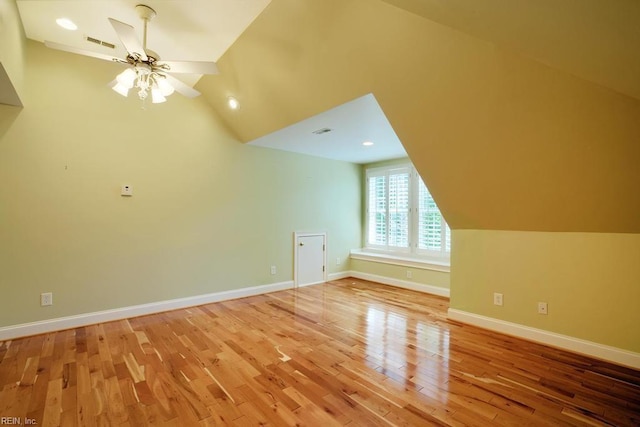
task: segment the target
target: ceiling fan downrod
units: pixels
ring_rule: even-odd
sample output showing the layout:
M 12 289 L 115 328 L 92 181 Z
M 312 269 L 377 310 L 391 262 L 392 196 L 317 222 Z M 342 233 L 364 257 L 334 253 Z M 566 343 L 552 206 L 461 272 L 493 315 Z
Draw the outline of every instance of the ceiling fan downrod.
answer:
M 139 16 L 143 21 L 143 48 L 146 52 L 147 46 L 147 30 L 149 21 L 154 18 L 158 14 L 156 14 L 155 10 L 148 6 L 143 4 L 137 4 L 135 8 Z

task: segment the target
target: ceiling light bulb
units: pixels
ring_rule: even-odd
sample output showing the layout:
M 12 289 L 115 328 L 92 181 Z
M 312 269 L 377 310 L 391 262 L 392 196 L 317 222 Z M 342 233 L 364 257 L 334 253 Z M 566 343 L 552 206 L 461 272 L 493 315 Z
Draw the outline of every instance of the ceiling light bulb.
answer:
M 161 92 L 161 90 L 155 87 L 151 88 L 152 103 L 162 103 L 166 101 L 166 99 Z
M 231 109 L 235 110 L 239 108 L 239 103 L 237 99 L 233 97 L 228 97 L 228 104 Z
M 132 88 L 134 84 L 134 82 L 137 76 L 135 71 L 131 68 L 127 68 L 121 73 L 116 77 L 116 79 L 120 85 L 124 86 L 128 89 Z
M 111 88 L 115 91 L 125 97 L 127 97 L 128 96 L 129 88 L 124 86 L 120 83 L 118 82 Z
M 361 144 L 364 146 L 370 146 L 374 145 L 374 143 L 370 141 L 366 141 Z
M 158 88 L 163 96 L 170 96 L 174 91 L 175 90 L 172 85 L 168 82 L 167 82 L 165 78 L 156 78 Z
M 74 31 L 78 28 L 76 24 L 69 19 L 67 18 L 58 18 L 57 20 L 56 18 L 56 23 L 61 27 L 68 30 Z

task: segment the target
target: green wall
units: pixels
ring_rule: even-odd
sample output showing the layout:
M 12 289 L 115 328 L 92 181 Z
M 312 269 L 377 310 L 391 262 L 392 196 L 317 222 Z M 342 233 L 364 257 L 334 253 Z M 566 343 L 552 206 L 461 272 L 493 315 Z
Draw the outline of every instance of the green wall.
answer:
M 121 97 L 106 87 L 120 69 L 119 65 L 51 50 L 35 42 L 27 42 L 25 106 L 0 139 L 0 327 L 15 324 L 258 285 L 293 280 L 293 231 L 326 231 L 328 235 L 328 259 L 343 258 L 343 266 L 329 262 L 329 272 L 349 270 L 348 253 L 361 242 L 360 206 L 361 168 L 356 165 L 245 145 L 232 138 L 203 98 L 187 99 L 175 93 L 166 103 L 142 109 L 139 99 Z M 54 306 L 39 307 L 39 293 L 53 292 Z M 120 197 L 120 188 L 124 183 L 133 186 L 134 197 Z M 277 266 L 278 274 L 270 275 L 270 265 Z
M 351 259 L 351 266 L 352 271 L 375 275 L 404 282 L 409 282 L 449 289 L 450 287 L 450 273 L 440 271 L 382 263 L 367 260 Z M 407 271 L 411 271 L 412 278 L 407 278 Z
M 640 234 L 522 232 L 508 231 L 453 230 L 453 237 L 455 246 L 452 255 L 451 284 L 451 308 L 520 324 L 640 353 L 640 248 Z M 493 305 L 493 292 L 504 293 L 504 306 Z M 538 301 L 548 302 L 548 315 L 537 314 Z

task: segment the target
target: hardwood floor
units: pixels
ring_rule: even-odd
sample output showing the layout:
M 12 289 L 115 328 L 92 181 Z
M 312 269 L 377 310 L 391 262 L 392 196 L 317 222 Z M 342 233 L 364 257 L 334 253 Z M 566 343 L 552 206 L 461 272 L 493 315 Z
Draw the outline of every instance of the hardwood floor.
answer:
M 347 279 L 315 286 L 13 340 L 0 343 L 0 424 L 17 421 L 45 426 L 101 425 L 124 426 L 169 425 L 375 426 L 380 425 L 640 425 L 640 372 L 446 320 L 449 300 L 354 279 Z

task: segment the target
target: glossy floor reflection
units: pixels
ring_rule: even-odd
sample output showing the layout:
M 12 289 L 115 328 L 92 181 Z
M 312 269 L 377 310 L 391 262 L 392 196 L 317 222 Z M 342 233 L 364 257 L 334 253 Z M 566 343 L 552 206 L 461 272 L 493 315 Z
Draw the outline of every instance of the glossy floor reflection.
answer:
M 0 343 L 0 416 L 34 419 L 38 425 L 116 425 L 129 426 L 160 425 L 258 425 L 289 426 L 347 425 L 356 426 L 395 425 L 640 425 L 640 372 L 453 322 L 446 320 L 447 299 L 348 278 L 326 284 L 108 323 Z

